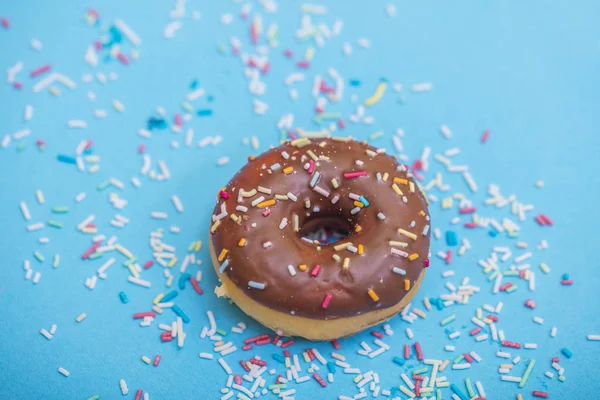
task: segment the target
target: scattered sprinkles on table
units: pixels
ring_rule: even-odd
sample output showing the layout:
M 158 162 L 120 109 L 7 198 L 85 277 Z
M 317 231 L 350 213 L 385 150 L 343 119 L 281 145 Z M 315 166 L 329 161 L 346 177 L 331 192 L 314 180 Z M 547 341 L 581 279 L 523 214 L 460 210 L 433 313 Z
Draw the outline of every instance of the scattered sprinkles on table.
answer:
M 350 214 L 358 220 L 367 212 L 374 223 L 389 224 L 395 215 L 364 192 L 343 193 L 347 181 L 365 179 L 387 183 L 387 189 L 403 203 L 410 203 L 416 190 L 424 189 L 430 208 L 448 215 L 447 220 L 433 220 L 423 211 L 420 219 L 397 229 L 397 237 L 382 244 L 400 262 L 388 271 L 397 291 L 408 291 L 415 282 L 407 265 L 419 262 L 443 278 L 444 286 L 428 288 L 422 303 L 409 304 L 399 315 L 348 340 L 312 343 L 269 332 L 251 336 L 245 333 L 248 320 L 231 325 L 217 324 L 218 309 L 206 310 L 204 321 L 193 320 L 177 301 L 183 296 L 195 296 L 200 300 L 213 294 L 203 283 L 204 265 L 203 238 L 196 238 L 186 249 L 173 246 L 177 235 L 191 224 L 202 225 L 190 215 L 186 227 L 171 224 L 173 214 L 185 214 L 184 205 L 194 201 L 174 193 L 164 193 L 164 209 L 148 210 L 147 218 L 154 220 L 156 228 L 147 233 L 148 250 L 135 253 L 128 248 L 127 237 L 137 224 L 127 216 L 130 194 L 151 182 L 161 182 L 188 171 L 171 169 L 165 161 L 149 152 L 153 137 L 164 131 L 175 133 L 170 149 L 215 147 L 220 150 L 203 173 L 218 173 L 209 168 L 226 167 L 230 160 L 222 142 L 233 145 L 226 134 L 201 135 L 192 125 L 197 120 L 217 117 L 212 107 L 214 90 L 205 76 L 203 88 L 193 76 L 181 103 L 158 107 L 143 121 L 139 121 L 139 146 L 130 153 L 140 160 L 140 171 L 130 176 L 105 176 L 101 168 L 102 156 L 84 132 L 97 120 L 127 113 L 130 107 L 117 99 L 108 99 L 87 118 L 75 115 L 63 123 L 66 129 L 81 132 L 82 138 L 76 148 L 57 151 L 56 138 L 41 140 L 28 124 L 38 116 L 33 105 L 24 107 L 22 129 L 0 137 L 0 151 L 22 151 L 35 146 L 39 152 L 52 152 L 52 167 L 89 173 L 89 183 L 72 195 L 72 204 L 57 203 L 42 187 L 16 203 L 14 212 L 22 215 L 24 232 L 38 240 L 23 257 L 24 278 L 36 285 L 46 284 L 41 278 L 65 267 L 63 259 L 75 258 L 53 252 L 51 237 L 71 228 L 90 239 L 86 246 L 75 250 L 78 264 L 94 266 L 82 284 L 92 292 L 118 268 L 127 270 L 121 291 L 112 298 L 117 313 L 144 289 L 154 299 L 131 315 L 132 322 L 146 328 L 140 334 L 157 336 L 155 352 L 137 356 L 144 368 L 168 368 L 170 360 L 161 357 L 161 346 L 176 346 L 192 352 L 185 342 L 189 335 L 199 336 L 205 345 L 199 355 L 199 367 L 221 368 L 220 399 L 305 398 L 349 375 L 353 385 L 339 385 L 339 400 L 369 398 L 476 399 L 495 398 L 483 388 L 486 380 L 499 379 L 512 387 L 518 400 L 528 395 L 550 399 L 543 380 L 565 381 L 569 365 L 579 357 L 566 347 L 575 340 L 600 341 L 600 332 L 588 334 L 586 338 L 559 338 L 558 322 L 536 314 L 536 275 L 556 273 L 542 253 L 550 246 L 542 237 L 536 246 L 518 240 L 521 229 L 533 229 L 531 220 L 544 230 L 553 228 L 555 220 L 528 203 L 490 183 L 484 194 L 476 180 L 477 173 L 460 159 L 460 147 L 435 150 L 427 145 L 417 158 L 405 153 L 403 143 L 411 137 L 401 129 L 391 134 L 368 128 L 378 123 L 368 111 L 385 101 L 405 102 L 411 96 L 435 95 L 432 82 L 412 82 L 405 86 L 387 79 L 370 80 L 344 76 L 333 67 L 317 72 L 312 64 L 323 46 L 337 46 L 346 57 L 374 46 L 368 39 L 344 36 L 342 19 L 330 18 L 325 5 L 305 3 L 300 6 L 303 17 L 294 33 L 294 48 L 280 48 L 281 30 L 275 19 L 277 4 L 271 0 L 234 5 L 236 9 L 219 17 L 221 25 L 243 24 L 247 38 L 217 36 L 216 51 L 235 60 L 248 82 L 252 110 L 261 118 L 269 117 L 270 107 L 263 97 L 274 68 L 285 71 L 284 88 L 293 102 L 301 95 L 314 99 L 314 119 L 304 126 L 291 112 L 277 118 L 269 144 L 290 143 L 293 148 L 282 152 L 276 162 L 258 166 L 268 174 L 279 174 L 282 182 L 298 174 L 310 174 L 309 186 L 323 201 L 317 203 L 290 190 L 278 192 L 268 185 L 221 190 L 210 233 L 218 232 L 226 223 L 253 224 L 246 214 L 260 212 L 260 218 L 278 218 L 275 208 L 282 202 L 298 204 L 316 214 L 328 203 L 351 201 Z M 103 72 L 105 64 L 116 70 L 139 67 L 143 41 L 134 27 L 122 20 L 105 21 L 96 9 L 88 9 L 83 16 L 88 29 L 95 29 L 98 36 L 82 54 L 87 67 L 80 79 L 63 74 L 50 60 L 40 38 L 31 38 L 28 47 L 46 57 L 42 63 L 30 66 L 15 58 L 5 74 L 11 90 L 64 96 L 83 90 L 92 105 L 98 99 L 90 83 L 111 84 L 119 79 L 117 72 Z M 334 140 L 347 140 L 349 127 L 370 132 L 369 141 L 388 148 L 367 149 L 364 159 L 353 160 L 353 166 L 325 179 L 319 165 L 332 155 L 325 151 Z M 344 241 L 349 232 L 334 226 L 308 232 L 302 239 L 316 248 L 331 243 L 336 251 L 330 261 L 345 271 L 355 271 L 360 256 L 375 251 L 364 244 Z M 234 253 L 272 249 L 279 245 L 275 237 L 257 241 L 250 224 L 247 236 L 234 238 L 235 243 L 219 253 L 220 274 L 235 268 Z M 526 329 L 536 333 L 504 331 L 502 323 L 514 310 L 503 310 L 507 296 L 519 297 L 525 311 L 535 313 Z M 202 18 L 196 9 L 184 26 L 185 1 L 176 1 L 162 32 L 166 40 L 186 33 L 186 25 Z M 323 279 L 325 268 L 308 260 L 281 263 L 286 279 Z M 75 324 L 57 329 L 56 323 L 41 328 L 39 340 L 60 341 L 62 330 L 74 330 L 95 317 L 90 310 L 73 309 Z M 495 242 L 475 266 L 458 261 L 472 249 L 469 237 L 488 234 Z M 406 165 L 402 178 L 391 171 L 365 172 L 368 160 L 388 153 Z M 132 394 L 135 399 L 150 399 L 150 394 L 123 379 L 90 399 Z M 430 334 L 439 336 L 439 348 L 421 347 L 419 325 L 426 317 L 440 322 Z M 102 222 L 86 204 L 87 196 L 105 196 L 115 215 Z M 536 357 L 537 343 L 528 341 L 542 334 L 558 339 L 552 359 Z M 335 311 L 340 295 L 325 291 L 311 306 L 325 313 Z M 398 377 L 393 381 L 380 379 L 381 372 L 370 368 L 369 359 L 386 358 Z M 246 282 L 248 292 L 267 295 L 277 283 L 259 276 Z M 278 230 L 302 232 L 301 216 L 292 213 L 277 221 Z M 385 301 L 383 288 L 369 287 L 361 296 L 373 308 Z M 433 236 L 432 256 L 411 251 L 414 242 L 427 235 Z M 542 290 L 569 290 L 577 278 L 563 272 L 556 287 Z M 476 139 L 490 152 L 495 136 L 485 127 Z M 483 359 L 476 351 L 485 344 L 494 346 L 496 359 Z M 472 311 L 470 320 L 458 320 L 452 309 L 467 306 Z M 242 141 L 252 154 L 262 147 L 257 136 Z M 61 366 L 58 358 L 57 371 L 66 378 L 79 374 L 75 368 Z M 444 123 L 438 130 L 450 144 L 455 133 Z M 485 375 L 479 364 L 496 365 L 498 376 Z M 371 91 L 364 99 L 349 91 L 365 85 Z M 0 18 L 3 34 L 13 31 L 8 16 Z M 349 228 L 355 235 L 368 229 L 365 223 L 354 223 Z M 347 115 L 338 110 L 341 103 L 352 102 L 354 111 Z M 161 279 L 150 279 L 148 269 L 162 268 Z M 391 2 L 384 7 L 387 15 L 394 19 L 397 9 Z M 351 365 L 346 357 L 355 352 L 365 360 Z M 472 285 L 471 276 L 483 274 L 485 285 Z M 391 339 L 395 331 L 406 333 L 406 343 Z M 462 187 L 448 184 L 451 175 L 460 175 Z M 74 225 L 70 216 L 75 211 L 86 216 Z M 301 82 L 310 81 L 310 89 L 304 94 Z M 271 355 L 263 359 L 257 352 L 263 348 Z M 491 208 L 506 212 L 501 218 Z M 539 179 L 535 185 L 541 189 L 545 183 Z

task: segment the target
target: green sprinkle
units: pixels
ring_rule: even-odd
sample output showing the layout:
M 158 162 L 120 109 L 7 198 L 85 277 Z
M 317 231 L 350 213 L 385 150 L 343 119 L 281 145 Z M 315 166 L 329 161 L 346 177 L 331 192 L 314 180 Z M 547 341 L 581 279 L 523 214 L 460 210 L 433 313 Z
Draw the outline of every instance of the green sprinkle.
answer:
M 442 396 L 441 389 L 436 389 L 436 400 L 442 400 Z
M 101 258 L 103 255 L 104 254 L 99 252 L 95 252 L 91 254 L 88 258 L 89 260 L 93 260 L 99 258 Z
M 525 385 L 532 371 L 535 364 L 535 359 L 531 359 L 533 360 L 530 360 L 528 365 L 524 373 L 518 386 L 519 388 L 523 388 Z
M 60 229 L 63 227 L 63 224 L 60 222 L 53 220 L 51 220 L 47 222 L 47 225 L 55 228 Z
M 419 375 L 427 373 L 428 369 L 427 367 L 423 367 L 423 368 L 416 369 L 412 371 L 412 375 Z
M 16 150 L 19 151 L 19 152 L 24 150 L 25 148 L 24 144 L 22 143 L 18 145 L 17 144 Z
M 453 364 L 457 364 L 461 362 L 464 358 L 464 356 L 463 355 L 459 355 L 453 362 Z
M 66 213 L 69 211 L 69 208 L 65 206 L 55 206 L 52 208 L 52 212 L 55 213 L 61 214 Z
M 505 271 L 504 273 L 503 271 L 503 276 L 517 276 L 519 275 L 519 271 Z
M 488 277 L 488 281 L 491 281 L 495 279 L 499 272 L 497 271 L 499 270 L 494 270 L 492 274 L 489 276 Z
M 225 45 L 222 43 L 218 43 L 217 46 L 217 50 L 220 54 L 225 55 L 227 53 L 226 50 Z
M 190 252 L 194 251 L 196 242 L 192 242 L 188 248 L 188 250 L 186 251 Z
M 222 336 L 226 336 L 227 334 L 227 332 L 222 329 L 218 329 L 217 328 L 216 333 Z
M 97 400 L 101 397 L 98 395 L 95 395 L 88 397 L 87 400 Z
M 181 106 L 183 109 L 189 113 L 193 113 L 194 111 L 193 107 L 188 103 L 187 102 L 183 102 Z
M 444 326 L 451 322 L 456 318 L 455 314 L 453 314 L 445 318 L 441 321 L 440 322 L 440 326 Z
M 51 265 L 55 268 L 58 268 L 60 261 L 60 256 L 59 254 L 55 254 L 54 256 L 53 265 Z
M 107 180 L 98 185 L 97 188 L 98 191 L 101 191 L 107 188 L 111 184 L 110 180 Z
M 286 388 L 286 384 L 272 384 L 267 387 L 269 391 L 270 390 L 280 389 L 284 389 Z
M 369 135 L 369 140 L 373 141 L 383 136 L 384 134 L 382 130 L 379 130 Z
M 511 286 L 505 290 L 508 293 L 510 293 L 516 290 L 517 290 L 518 287 L 515 285 L 513 285 Z
M 469 398 L 473 398 L 476 397 L 476 394 L 471 384 L 471 382 L 470 378 L 466 378 L 465 383 L 465 385 L 469 394 Z
M 558 378 L 558 379 L 560 382 L 564 382 L 566 379 L 567 378 L 563 375 L 560 375 Z
M 135 256 L 134 258 L 131 258 L 127 260 L 122 264 L 127 267 L 128 266 L 136 261 L 136 260 Z
M 44 257 L 40 252 L 36 250 L 34 253 L 34 256 L 40 263 L 44 261 Z

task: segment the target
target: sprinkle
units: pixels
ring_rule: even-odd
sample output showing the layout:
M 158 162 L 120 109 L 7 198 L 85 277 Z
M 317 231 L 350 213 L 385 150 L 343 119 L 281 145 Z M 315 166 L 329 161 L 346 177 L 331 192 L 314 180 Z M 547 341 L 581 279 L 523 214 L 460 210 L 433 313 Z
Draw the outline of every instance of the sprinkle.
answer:
M 285 174 L 288 175 L 292 173 L 294 169 L 293 168 L 292 166 L 289 166 L 285 168 L 281 171 Z
M 264 290 L 266 285 L 263 283 L 253 281 L 249 281 L 248 284 L 249 287 L 261 290 Z
M 321 269 L 321 266 L 318 264 L 316 264 L 313 268 L 311 272 L 310 273 L 311 277 L 317 277 Z
M 345 173 L 343 174 L 344 178 L 349 179 L 366 176 L 368 175 L 366 171 L 357 171 L 359 172 L 355 172 Z
M 285 228 L 286 227 L 288 223 L 288 219 L 284 217 L 281 221 L 279 225 L 279 229 L 281 230 Z
M 397 232 L 412 239 L 416 241 L 417 237 L 416 235 L 412 233 L 401 228 L 399 228 Z
M 380 213 L 377 214 L 377 216 L 380 220 L 384 220 L 386 218 L 384 214 L 380 212 Z
M 453 321 L 456 317 L 456 315 L 454 314 L 451 315 L 445 318 L 441 321 L 440 322 L 440 326 L 444 326 Z
M 293 265 L 289 264 L 291 265 L 287 265 L 289 266 L 287 267 L 289 272 L 291 276 L 295 276 L 296 275 L 296 271 Z
M 386 82 L 382 82 L 380 83 L 379 83 L 373 95 L 369 98 L 364 101 L 364 105 L 369 107 L 379 102 L 385 91 L 387 86 Z
M 369 289 L 368 291 L 368 295 L 370 296 L 372 300 L 376 302 L 379 301 L 379 297 L 378 296 L 373 289 Z
M 59 367 L 58 370 L 59 373 L 66 377 L 70 376 L 70 372 L 62 367 Z
M 323 300 L 322 304 L 322 308 L 325 309 L 327 308 L 331 300 L 332 296 L 331 294 L 326 294 Z
M 406 275 L 406 271 L 398 267 L 395 267 L 391 270 L 395 273 L 401 275 Z

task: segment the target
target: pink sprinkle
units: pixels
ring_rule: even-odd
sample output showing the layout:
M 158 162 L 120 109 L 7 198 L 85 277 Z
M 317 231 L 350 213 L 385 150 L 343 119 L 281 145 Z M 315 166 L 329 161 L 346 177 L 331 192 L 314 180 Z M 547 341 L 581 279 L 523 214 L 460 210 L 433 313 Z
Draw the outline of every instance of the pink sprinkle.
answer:
M 293 57 L 293 53 L 290 49 L 286 49 L 284 52 L 284 54 L 287 58 L 291 58 Z
M 380 339 L 384 337 L 384 336 L 381 332 L 375 331 L 370 331 L 371 335 Z
M 318 114 L 322 114 L 324 111 L 325 110 L 321 107 L 315 107 L 315 112 Z
M 117 56 L 120 62 L 125 65 L 129 65 L 129 61 L 127 57 L 123 53 L 119 52 Z
M 430 262 L 429 258 L 426 258 L 424 262 L 424 267 L 427 268 L 429 267 L 430 263 Z
M 271 213 L 271 212 L 270 208 L 265 208 L 263 211 L 262 215 L 265 217 L 269 216 Z
M 9 20 L 5 17 L 2 17 L 0 21 L 2 25 L 5 29 L 8 29 L 10 26 Z
M 21 89 L 23 85 L 22 84 L 22 83 L 16 81 L 13 83 L 13 87 L 16 89 Z
M 530 308 L 533 309 L 536 307 L 536 304 L 534 300 L 530 299 L 528 299 L 527 301 L 526 299 L 525 305 Z
M 229 195 L 226 191 L 222 190 L 219 192 L 219 196 L 224 199 L 229 199 Z
M 145 146 L 144 144 L 140 144 L 138 148 L 138 152 L 139 154 L 143 154 L 145 151 Z
M 99 40 L 95 40 L 97 41 L 94 41 L 94 46 L 97 51 L 101 51 L 103 46 L 101 42 Z
M 181 117 L 179 113 L 176 113 L 175 116 L 175 124 L 178 126 L 182 126 L 182 121 Z
M 339 119 L 338 122 L 338 126 L 340 129 L 344 129 L 346 126 L 346 125 L 343 119 Z
M 50 64 L 46 64 L 34 70 L 30 73 L 30 77 L 34 78 L 44 73 L 49 71 L 51 69 L 51 65 Z
M 298 61 L 296 65 L 300 68 L 306 69 L 310 67 L 310 63 L 308 61 L 304 60 L 300 61 Z
M 446 256 L 445 261 L 446 265 L 449 265 L 451 263 L 452 255 L 452 251 L 450 250 L 448 250 Z
M 332 295 L 327 293 L 322 303 L 322 308 L 325 309 L 327 308 L 329 304 L 332 297 Z
M 143 267 L 145 268 L 143 269 L 147 269 L 149 268 L 154 264 L 153 260 L 150 260 L 146 262 Z
M 270 63 L 268 62 L 266 62 L 263 67 L 261 71 L 263 75 L 269 74 L 268 73 L 270 70 Z
M 368 175 L 366 171 L 357 171 L 359 172 L 354 172 L 344 173 L 344 178 L 349 179 L 366 176 Z
M 242 345 L 242 350 L 247 351 L 251 349 L 252 349 L 252 344 L 247 344 L 243 346 Z
M 88 139 L 86 143 L 85 148 L 86 150 L 91 149 L 93 145 L 93 141 L 90 139 Z
M 477 210 L 473 207 L 466 207 L 459 209 L 459 213 L 462 214 L 470 214 L 475 212 Z
M 282 343 L 281 348 L 286 348 L 290 346 L 295 343 L 294 339 L 291 339 L 287 341 Z
M 250 31 L 252 43 L 255 45 L 258 43 L 258 35 L 257 30 L 256 23 L 252 23 L 250 27 Z
M 318 264 L 317 263 L 313 269 L 312 268 L 311 275 L 312 277 L 316 277 L 318 274 L 321 268 L 322 267 Z
M 481 138 L 481 143 L 486 143 L 487 139 L 488 140 L 490 133 L 490 131 L 489 130 L 485 130 Z
M 473 222 L 468 222 L 464 224 L 464 227 L 469 228 L 476 228 L 477 226 L 477 224 Z
M 331 341 L 331 343 L 336 350 L 339 350 L 341 347 L 337 339 L 335 339 Z
M 311 159 L 309 162 L 309 167 L 307 171 L 308 173 L 312 175 L 314 171 L 314 164 L 315 166 L 314 160 Z

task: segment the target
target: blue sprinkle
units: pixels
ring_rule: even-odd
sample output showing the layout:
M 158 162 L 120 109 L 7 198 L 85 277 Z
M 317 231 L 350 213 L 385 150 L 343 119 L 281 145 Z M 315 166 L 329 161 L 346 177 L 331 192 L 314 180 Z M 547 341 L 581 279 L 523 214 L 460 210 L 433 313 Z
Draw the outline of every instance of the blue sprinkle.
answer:
M 448 246 L 456 246 L 458 242 L 456 234 L 454 231 L 446 231 L 446 241 Z
M 359 196 L 359 201 L 364 204 L 365 207 L 368 207 L 370 204 L 364 196 Z
M 349 82 L 350 85 L 353 86 L 357 87 L 360 86 L 361 83 L 360 80 L 356 79 L 350 79 Z
M 168 302 L 173 299 L 177 297 L 178 293 L 177 291 L 172 291 L 168 293 L 160 300 L 160 303 L 163 303 Z
M 498 234 L 499 233 L 495 230 L 490 230 L 489 232 L 489 236 L 492 237 L 496 237 Z
M 189 317 L 188 316 L 180 307 L 175 304 L 171 308 L 174 313 L 178 316 L 181 317 L 183 322 L 185 323 L 189 323 L 190 321 Z
M 200 116 L 211 116 L 213 112 L 212 110 L 208 109 L 201 109 L 197 111 L 197 115 Z
M 393 362 L 398 365 L 401 366 L 403 366 L 405 364 L 405 360 L 402 358 L 396 356 L 396 357 L 393 358 Z
M 450 387 L 453 392 L 463 400 L 468 400 L 468 398 L 455 384 L 451 384 Z
M 330 373 L 335 374 L 336 370 L 336 367 L 334 363 L 330 361 L 328 362 L 327 363 L 327 367 Z
M 56 157 L 58 161 L 70 164 L 76 164 L 76 159 L 73 157 L 60 154 Z
M 192 89 L 196 89 L 198 85 L 198 81 L 197 80 L 193 80 L 190 85 L 191 90 Z
M 564 355 L 568 358 L 570 359 L 573 355 L 571 351 L 569 349 L 565 348 L 564 347 L 561 351 L 563 355 Z
M 566 280 L 570 279 L 570 275 L 568 273 L 564 273 L 562 276 L 563 281 L 564 280 Z
M 128 297 L 125 292 L 120 292 L 119 295 L 121 302 L 124 304 L 128 303 Z
M 284 357 L 279 354 L 274 354 L 273 353 L 272 358 L 279 362 L 283 364 L 285 364 L 285 360 Z
M 191 277 L 191 274 L 187 273 L 185 273 L 181 275 L 179 279 L 178 284 L 180 290 L 184 290 L 186 282 L 188 282 L 190 277 Z

